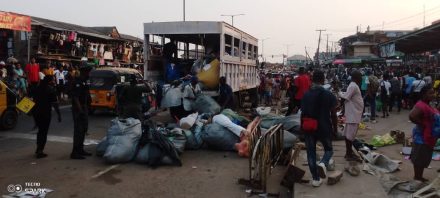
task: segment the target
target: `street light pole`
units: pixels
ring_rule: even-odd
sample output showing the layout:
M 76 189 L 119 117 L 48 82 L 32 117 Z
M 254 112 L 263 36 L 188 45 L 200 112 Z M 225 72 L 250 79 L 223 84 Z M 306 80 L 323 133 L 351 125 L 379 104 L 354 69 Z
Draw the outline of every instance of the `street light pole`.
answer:
M 234 28 L 234 17 L 237 16 L 242 16 L 246 14 L 235 14 L 233 15 L 220 15 L 223 16 L 231 17 L 232 21 L 232 25 Z
M 264 41 L 270 38 L 268 37 L 269 38 L 261 39 L 262 43 L 262 57 L 263 61 L 265 61 L 264 54 Z
M 286 66 L 287 64 L 287 60 L 289 57 L 289 47 L 294 45 L 292 44 L 285 44 L 287 50 L 286 53 Z
M 185 17 L 186 13 L 186 2 L 187 1 L 183 0 L 183 21 L 186 21 L 186 15 Z

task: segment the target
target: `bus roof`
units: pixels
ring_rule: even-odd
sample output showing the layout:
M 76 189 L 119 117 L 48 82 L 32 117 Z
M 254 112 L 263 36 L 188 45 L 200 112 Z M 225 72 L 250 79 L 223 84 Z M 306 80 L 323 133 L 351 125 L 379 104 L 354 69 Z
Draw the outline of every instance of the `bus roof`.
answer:
M 144 23 L 144 34 L 162 35 L 183 34 L 219 34 L 223 33 L 223 28 L 228 28 L 233 30 L 247 35 L 248 37 L 257 41 L 258 39 L 247 33 L 225 22 L 213 21 L 181 21 L 177 22 L 160 22 Z

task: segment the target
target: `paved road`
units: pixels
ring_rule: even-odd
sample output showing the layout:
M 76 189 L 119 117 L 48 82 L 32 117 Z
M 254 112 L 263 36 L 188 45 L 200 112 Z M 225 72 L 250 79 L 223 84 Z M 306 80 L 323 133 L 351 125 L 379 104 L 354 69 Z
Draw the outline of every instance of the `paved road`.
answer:
M 247 197 L 246 188 L 237 184 L 237 179 L 247 177 L 248 160 L 238 157 L 236 153 L 230 152 L 219 152 L 202 150 L 198 151 L 186 151 L 182 156 L 183 167 L 162 167 L 155 169 L 133 163 L 112 166 L 104 163 L 102 159 L 95 156 L 83 161 L 70 160 L 72 128 L 71 114 L 69 108 L 64 108 L 62 112 L 63 122 L 58 124 L 54 118 L 49 133 L 52 138 L 47 144 L 46 151 L 49 155 L 48 158 L 37 160 L 33 157 L 35 146 L 35 140 L 29 139 L 36 135 L 31 130 L 33 123 L 31 117 L 21 116 L 18 127 L 11 131 L 0 132 L 0 194 L 7 194 L 7 185 L 18 184 L 25 186 L 27 182 L 39 182 L 41 187 L 48 188 L 55 190 L 48 197 L 171 197 Z M 333 186 L 324 185 L 319 188 L 313 188 L 308 185 L 297 184 L 295 197 L 386 197 L 377 177 L 362 173 L 359 177 L 352 177 L 345 173 L 341 182 Z M 359 136 L 367 140 L 376 134 L 383 134 L 393 129 L 404 130 L 409 136 L 411 125 L 407 120 L 406 113 L 392 114 L 391 118 L 379 120 L 379 124 L 369 124 L 372 130 L 361 131 Z M 109 114 L 100 114 L 90 117 L 90 135 L 86 138 L 93 139 L 100 139 L 104 136 L 113 116 Z M 403 160 L 402 171 L 393 174 L 403 179 L 410 179 L 412 175 L 411 165 L 409 161 L 402 159 L 399 153 L 400 149 L 399 145 L 380 148 L 379 152 L 386 154 L 394 159 Z M 269 179 L 270 192 L 277 192 L 279 188 L 279 181 L 286 170 L 282 167 L 278 167 Z M 335 150 L 336 169 L 343 170 L 345 162 L 343 158 L 344 147 L 342 141 L 334 142 Z M 435 171 L 439 166 L 439 162 L 432 163 L 433 168 L 426 171 L 425 176 L 432 180 L 437 175 Z M 170 117 L 164 112 L 157 118 L 164 122 Z M 94 151 L 96 145 L 90 145 L 85 148 L 90 151 Z M 302 166 L 303 170 L 308 170 L 307 166 Z M 305 177 L 309 178 L 311 174 L 307 173 Z M 305 151 L 301 157 L 305 159 Z

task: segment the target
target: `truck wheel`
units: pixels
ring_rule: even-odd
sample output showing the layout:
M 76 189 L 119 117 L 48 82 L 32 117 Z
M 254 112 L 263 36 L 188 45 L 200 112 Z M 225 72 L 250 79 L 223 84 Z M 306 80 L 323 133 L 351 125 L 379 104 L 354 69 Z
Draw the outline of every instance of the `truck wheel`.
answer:
M 14 128 L 16 126 L 18 119 L 18 115 L 16 111 L 12 109 L 6 109 L 1 117 L 0 124 L 0 125 L 2 129 L 6 129 L 6 130 Z

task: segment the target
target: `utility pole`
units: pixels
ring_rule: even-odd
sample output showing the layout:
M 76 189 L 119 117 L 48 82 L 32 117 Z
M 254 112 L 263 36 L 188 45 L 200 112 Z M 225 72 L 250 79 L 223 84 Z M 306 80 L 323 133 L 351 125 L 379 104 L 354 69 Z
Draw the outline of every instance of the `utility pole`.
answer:
M 423 27 L 426 27 L 426 22 L 425 24 L 426 19 L 425 21 L 426 17 L 426 14 L 425 5 L 423 5 Z
M 321 39 L 321 35 L 323 31 L 327 31 L 324 29 L 317 29 L 319 30 L 315 30 L 319 32 L 318 46 L 315 58 L 316 64 L 317 65 L 319 65 L 319 55 L 320 47 Z
M 246 14 L 235 14 L 233 15 L 220 15 L 222 16 L 231 17 L 232 21 L 232 25 L 234 28 L 234 17 L 237 16 L 242 16 Z
M 287 65 L 287 60 L 289 57 L 289 47 L 294 45 L 292 44 L 285 44 L 286 48 L 286 63 Z
M 332 34 L 325 34 L 327 39 L 326 42 L 326 60 L 329 55 L 329 36 Z
M 183 0 L 183 21 L 186 21 L 186 0 Z
M 265 62 L 264 53 L 264 41 L 270 38 L 268 37 L 269 38 L 261 39 L 262 43 L 262 54 L 261 55 L 264 62 Z

